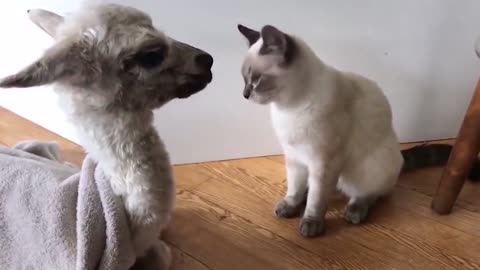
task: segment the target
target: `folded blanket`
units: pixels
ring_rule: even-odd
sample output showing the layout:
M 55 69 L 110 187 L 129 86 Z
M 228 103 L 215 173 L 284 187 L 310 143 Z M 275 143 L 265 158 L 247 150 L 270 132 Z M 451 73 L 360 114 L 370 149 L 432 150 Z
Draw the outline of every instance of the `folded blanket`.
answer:
M 59 161 L 58 146 L 52 143 L 30 142 L 23 142 L 10 149 L 0 145 L 0 269 L 130 269 L 135 263 L 127 219 L 121 200 L 113 194 L 108 178 L 92 159 L 87 156 L 80 169 Z M 139 264 L 155 260 L 150 258 Z

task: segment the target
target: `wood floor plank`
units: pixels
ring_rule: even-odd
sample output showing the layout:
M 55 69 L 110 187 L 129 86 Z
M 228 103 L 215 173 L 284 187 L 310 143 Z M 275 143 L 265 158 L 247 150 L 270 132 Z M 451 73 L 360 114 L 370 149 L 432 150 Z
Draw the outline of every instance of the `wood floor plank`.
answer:
M 200 261 L 198 260 L 186 253 L 174 246 L 170 245 L 171 250 L 172 254 L 172 266 L 171 270 L 213 270 L 207 266 Z
M 430 219 L 453 228 L 463 231 L 476 237 L 480 237 L 480 215 L 476 212 L 460 207 L 455 207 L 455 214 L 451 215 L 440 216 L 433 213 L 430 207 L 432 197 L 421 193 L 410 190 L 410 189 L 399 186 L 392 195 L 396 198 L 393 201 L 397 207 L 408 210 L 420 215 L 424 218 Z
M 181 187 L 187 190 L 191 190 L 205 182 L 209 181 L 210 177 L 210 175 L 199 170 L 195 169 L 201 165 L 190 165 L 188 166 L 175 166 L 173 170 L 176 179 L 181 179 L 182 183 Z M 186 168 L 191 168 L 191 170 L 190 170 Z

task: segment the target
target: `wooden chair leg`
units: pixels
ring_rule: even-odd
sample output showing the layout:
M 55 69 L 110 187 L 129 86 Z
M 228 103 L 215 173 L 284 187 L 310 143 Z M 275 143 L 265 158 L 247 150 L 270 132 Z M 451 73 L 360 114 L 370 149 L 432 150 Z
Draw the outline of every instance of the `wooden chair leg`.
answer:
M 447 164 L 442 174 L 436 193 L 433 198 L 432 205 L 432 209 L 437 213 L 442 215 L 450 213 L 470 171 L 474 161 L 477 157 L 480 150 L 480 80 L 479 80 L 469 106 L 466 113 L 451 154 Z

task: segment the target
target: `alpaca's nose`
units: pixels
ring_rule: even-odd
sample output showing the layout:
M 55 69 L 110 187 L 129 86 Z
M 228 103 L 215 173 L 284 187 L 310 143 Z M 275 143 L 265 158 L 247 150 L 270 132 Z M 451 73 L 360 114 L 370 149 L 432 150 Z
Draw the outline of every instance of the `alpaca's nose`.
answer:
M 212 56 L 210 54 L 206 53 L 202 53 L 195 56 L 195 63 L 203 68 L 207 69 L 211 69 L 212 66 L 214 61 Z

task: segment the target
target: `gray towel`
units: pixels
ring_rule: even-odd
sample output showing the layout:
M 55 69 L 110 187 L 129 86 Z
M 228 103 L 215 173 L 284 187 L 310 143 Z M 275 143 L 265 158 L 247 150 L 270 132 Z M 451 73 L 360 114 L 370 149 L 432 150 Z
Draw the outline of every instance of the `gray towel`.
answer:
M 52 143 L 30 142 L 23 142 L 12 148 L 0 146 L 0 269 L 130 269 L 135 263 L 127 219 L 120 199 L 114 195 L 108 179 L 92 159 L 87 156 L 80 169 L 59 161 L 58 146 Z

